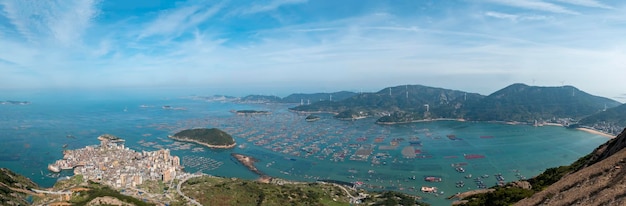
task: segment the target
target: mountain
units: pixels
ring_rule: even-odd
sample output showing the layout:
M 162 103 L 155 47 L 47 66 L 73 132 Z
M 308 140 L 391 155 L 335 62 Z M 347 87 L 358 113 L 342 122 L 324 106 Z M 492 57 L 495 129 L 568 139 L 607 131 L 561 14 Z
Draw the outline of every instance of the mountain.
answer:
M 13 172 L 8 169 L 4 168 L 0 168 L 0 205 L 30 205 L 26 200 L 27 196 L 33 193 L 28 189 L 35 188 L 39 188 L 36 184 L 29 179 Z
M 447 89 L 431 87 L 419 85 L 401 85 L 403 86 L 389 87 L 374 93 L 362 93 L 351 97 L 341 101 L 327 101 L 317 102 L 310 105 L 302 105 L 290 109 L 295 111 L 306 112 L 328 112 L 339 113 L 348 110 L 354 111 L 376 116 L 389 116 L 393 114 L 408 114 L 410 121 L 425 118 L 454 118 L 463 117 L 465 113 L 464 109 L 465 105 L 476 103 L 485 96 L 479 94 Z
M 357 95 L 357 93 L 345 91 L 339 91 L 341 92 L 328 93 L 324 93 L 304 94 L 300 93 L 292 94 L 286 97 L 282 98 L 282 102 L 285 103 L 301 103 L 306 104 L 312 102 L 316 102 L 326 100 L 330 100 L 331 96 L 333 101 L 340 101 L 351 97 Z
M 532 122 L 535 120 L 549 120 L 555 118 L 570 118 L 579 119 L 586 116 L 600 112 L 607 107 L 609 108 L 617 106 L 621 103 L 610 99 L 591 95 L 576 88 L 571 86 L 553 87 L 548 87 L 530 86 L 518 83 L 506 87 L 484 98 L 477 104 L 470 106 L 467 116 L 472 120 L 485 121 L 509 121 Z
M 619 133 L 620 129 L 626 127 L 626 103 L 616 107 L 610 108 L 604 111 L 584 118 L 579 121 L 579 125 L 583 127 L 587 127 L 607 133 L 611 134 L 615 134 Z

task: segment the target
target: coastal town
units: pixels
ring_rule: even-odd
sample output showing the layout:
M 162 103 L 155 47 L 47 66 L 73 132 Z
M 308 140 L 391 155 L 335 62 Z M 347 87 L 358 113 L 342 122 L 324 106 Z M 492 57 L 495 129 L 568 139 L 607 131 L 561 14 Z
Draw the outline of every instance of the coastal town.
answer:
M 64 153 L 64 158 L 48 166 L 48 169 L 53 172 L 72 169 L 75 175 L 82 175 L 85 180 L 89 180 L 106 184 L 116 188 L 127 188 L 134 187 L 141 184 L 147 180 L 152 180 L 168 182 L 176 178 L 177 174 L 182 174 L 182 168 L 179 157 L 170 155 L 169 149 L 163 149 L 149 152 L 145 151 L 137 152 L 124 146 L 124 140 L 111 135 L 102 135 L 97 138 L 101 141 L 99 146 L 89 146 L 75 150 L 66 150 Z

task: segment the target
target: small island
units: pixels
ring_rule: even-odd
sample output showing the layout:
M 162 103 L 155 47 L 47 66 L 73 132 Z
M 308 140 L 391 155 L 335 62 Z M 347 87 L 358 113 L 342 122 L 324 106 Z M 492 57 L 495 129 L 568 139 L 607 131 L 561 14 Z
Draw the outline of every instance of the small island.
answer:
M 227 133 L 216 128 L 207 129 L 205 128 L 197 128 L 195 129 L 189 129 L 181 131 L 173 135 L 170 135 L 169 138 L 180 141 L 192 142 L 206 146 L 210 148 L 222 148 L 226 149 L 235 147 L 236 144 L 232 136 Z
M 271 112 L 267 111 L 250 110 L 238 110 L 234 111 L 231 111 L 237 114 L 238 115 L 252 115 L 267 114 L 271 114 Z
M 320 117 L 318 116 L 312 115 L 307 116 L 305 119 L 307 122 L 312 122 L 320 120 Z

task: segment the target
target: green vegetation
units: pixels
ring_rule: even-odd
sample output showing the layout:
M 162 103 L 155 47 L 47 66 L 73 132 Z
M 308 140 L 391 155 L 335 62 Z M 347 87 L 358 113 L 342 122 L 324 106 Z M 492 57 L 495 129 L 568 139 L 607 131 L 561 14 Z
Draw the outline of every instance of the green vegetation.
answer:
M 381 124 L 396 123 L 404 123 L 418 120 L 423 119 L 418 113 L 404 112 L 395 112 L 390 115 L 381 117 L 377 121 L 377 123 Z
M 334 186 L 316 183 L 300 184 L 290 184 L 278 185 L 261 183 L 247 180 L 219 178 L 215 177 L 201 177 L 188 180 L 183 186 L 183 192 L 187 195 L 195 199 L 204 205 L 349 205 L 346 196 L 342 190 Z
M 583 126 L 586 126 L 601 130 L 607 133 L 615 134 L 619 134 L 622 130 L 622 129 L 626 127 L 626 103 L 616 107 L 610 108 L 605 111 L 583 118 L 578 123 Z
M 114 198 L 123 202 L 130 203 L 137 206 L 152 205 L 156 205 L 154 204 L 145 202 L 136 198 L 120 194 L 118 191 L 112 189 L 107 186 L 99 184 L 100 183 L 89 182 L 89 186 L 86 187 L 89 191 L 83 191 L 72 196 L 70 203 L 77 206 L 86 205 L 91 201 L 99 197 L 110 197 Z
M 416 200 L 418 198 L 411 196 L 399 192 L 391 191 L 385 191 L 380 194 L 368 197 L 363 200 L 363 202 L 369 205 L 380 206 L 395 206 L 399 205 L 406 206 L 418 205 L 423 206 L 428 206 L 429 204 L 421 202 Z
M 353 110 L 345 110 L 347 111 L 343 111 L 334 116 L 336 118 L 342 120 L 352 120 L 364 117 L 366 115 L 362 112 L 360 112 Z
M 0 168 L 0 205 L 27 205 L 29 204 L 25 199 L 27 195 L 26 193 L 19 191 L 22 190 L 27 190 L 31 188 L 39 188 L 36 184 L 29 179 L 23 176 L 17 174 L 5 168 Z
M 467 198 L 472 200 L 462 205 L 473 206 L 483 206 L 487 205 L 494 206 L 506 206 L 511 205 L 518 201 L 530 196 L 535 193 L 531 190 L 523 189 L 515 187 L 511 187 L 505 188 L 499 187 L 493 192 L 475 195 Z
M 216 146 L 224 146 L 231 145 L 235 143 L 233 137 L 225 132 L 215 128 L 208 129 L 204 128 L 198 128 L 196 129 L 190 129 L 181 131 L 173 135 L 174 138 L 178 138 L 189 139 L 203 143 Z
M 500 121 L 509 121 L 532 122 L 535 120 L 549 120 L 556 117 L 565 117 L 578 119 L 601 111 L 605 106 L 612 107 L 619 105 L 621 103 L 605 98 L 591 95 L 570 86 L 556 87 L 542 87 L 530 86 L 522 84 L 513 84 L 494 93 L 486 97 L 476 105 L 470 105 L 468 115 L 473 120 L 489 121 L 493 120 Z

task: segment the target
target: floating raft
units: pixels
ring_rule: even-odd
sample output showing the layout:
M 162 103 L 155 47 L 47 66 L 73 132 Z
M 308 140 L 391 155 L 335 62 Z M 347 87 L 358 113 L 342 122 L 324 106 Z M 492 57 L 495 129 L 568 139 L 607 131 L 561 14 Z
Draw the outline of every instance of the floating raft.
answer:
M 468 154 L 464 155 L 465 159 L 476 159 L 485 158 L 485 156 L 484 155 L 474 154 Z

